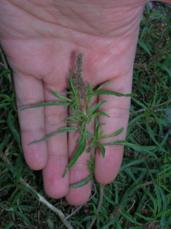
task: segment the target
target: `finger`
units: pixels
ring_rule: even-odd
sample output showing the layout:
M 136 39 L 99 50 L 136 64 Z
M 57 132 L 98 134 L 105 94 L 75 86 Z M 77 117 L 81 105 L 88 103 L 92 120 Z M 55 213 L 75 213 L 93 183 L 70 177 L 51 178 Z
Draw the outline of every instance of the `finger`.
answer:
M 92 182 L 90 181 L 86 184 L 79 188 L 72 188 L 71 184 L 77 183 L 81 181 L 87 177 L 90 173 L 88 167 L 88 163 L 93 152 L 89 152 L 89 153 L 85 150 L 79 158 L 75 165 L 72 168 L 69 175 L 70 176 L 69 178 L 70 188 L 68 193 L 66 197 L 66 201 L 67 200 L 69 204 L 74 205 L 79 205 L 83 204 L 87 202 L 90 196 L 91 192 L 91 188 Z M 69 154 L 72 156 L 77 147 L 76 142 L 79 137 L 79 134 L 77 133 L 70 133 L 69 136 Z M 88 130 L 92 133 L 94 129 L 94 123 L 93 121 L 87 126 L 87 130 Z M 96 101 L 96 99 L 94 99 L 94 104 Z
M 25 159 L 30 168 L 34 170 L 39 170 L 45 167 L 47 160 L 47 147 L 45 141 L 38 144 L 28 144 L 34 140 L 41 138 L 45 134 L 44 123 L 44 108 L 38 108 L 36 109 L 30 109 L 22 110 L 18 109 L 18 113 L 21 132 L 21 138 Z M 19 109 L 23 105 L 29 104 L 33 104 L 44 100 L 43 89 L 42 83 L 38 80 L 31 76 L 26 75 L 18 73 L 14 75 L 14 81 L 16 93 L 17 105 Z
M 110 117 L 102 116 L 99 121 L 105 125 L 101 125 L 102 133 L 105 134 L 109 134 L 121 128 L 124 128 L 123 132 L 117 136 L 112 138 L 106 139 L 101 140 L 102 143 L 107 142 L 118 140 L 123 140 L 125 139 L 129 115 L 130 97 L 119 97 L 110 95 L 103 95 L 99 96 L 99 100 L 107 100 L 107 101 L 102 108 Z M 115 145 L 111 146 L 105 146 L 106 153 L 104 158 L 101 153 L 97 152 L 96 151 L 95 170 L 95 177 L 98 182 L 103 184 L 107 184 L 113 181 L 117 174 L 121 164 L 123 153 L 123 146 L 119 145 Z M 111 84 L 104 88 L 107 89 L 115 91 L 118 91 L 122 93 L 129 93 L 131 90 L 131 74 L 129 74 L 123 78 L 115 79 L 109 82 Z
M 68 191 L 68 175 L 67 175 L 63 177 L 64 171 L 67 164 L 68 159 L 67 146 L 67 134 L 65 133 L 63 134 L 57 134 L 52 137 L 49 138 L 47 142 L 48 148 L 48 160 L 46 168 L 43 170 L 44 186 L 46 192 L 50 197 L 55 198 L 60 198 L 64 196 L 65 196 Z M 66 107 L 62 106 L 51 106 L 45 108 L 45 119 L 46 133 L 49 133 L 58 129 L 58 128 L 66 126 L 66 124 L 64 120 L 67 114 L 67 110 Z M 55 100 L 55 98 L 49 91 L 49 89 L 60 92 L 59 91 L 59 90 L 53 87 L 46 87 L 45 91 L 45 95 L 46 101 L 50 101 Z

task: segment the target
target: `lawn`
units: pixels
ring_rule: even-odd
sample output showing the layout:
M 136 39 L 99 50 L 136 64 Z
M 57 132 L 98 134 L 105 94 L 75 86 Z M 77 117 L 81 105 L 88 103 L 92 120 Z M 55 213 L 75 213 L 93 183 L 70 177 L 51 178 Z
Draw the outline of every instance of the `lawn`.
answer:
M 53 200 L 47 197 L 44 192 L 42 183 L 41 172 L 33 172 L 27 167 L 23 158 L 20 140 L 20 135 L 16 109 L 15 98 L 11 74 L 2 52 L 0 52 L 0 165 L 0 229 L 59 229 L 66 228 L 57 214 L 53 211 L 52 206 L 47 207 L 37 195 L 35 191 L 46 198 L 51 205 L 64 213 L 65 217 L 74 228 L 83 229 L 88 228 L 95 217 L 96 221 L 93 228 L 102 229 L 154 229 L 171 228 L 171 114 L 171 7 L 166 5 L 157 3 L 153 4 L 149 3 L 146 7 L 141 25 L 134 69 L 133 86 L 133 94 L 128 131 L 127 140 L 129 143 L 125 148 L 125 155 L 120 172 L 116 180 L 111 184 L 105 187 L 104 194 L 104 199 L 99 212 L 97 212 L 97 208 L 99 200 L 99 185 L 94 183 L 91 199 L 87 204 L 76 208 L 68 205 L 64 200 Z

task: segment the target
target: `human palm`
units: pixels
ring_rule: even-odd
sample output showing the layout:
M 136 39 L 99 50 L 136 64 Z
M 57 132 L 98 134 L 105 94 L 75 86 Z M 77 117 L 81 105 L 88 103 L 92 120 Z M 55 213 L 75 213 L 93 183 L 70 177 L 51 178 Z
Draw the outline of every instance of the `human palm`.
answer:
M 83 54 L 84 61 L 83 65 L 83 76 L 85 81 L 95 86 L 102 84 L 108 89 L 124 93 L 128 93 L 131 91 L 132 71 L 137 39 L 140 16 L 143 8 L 144 1 L 132 1 L 126 6 L 124 2 L 118 5 L 112 1 L 104 4 L 102 0 L 97 3 L 94 1 L 85 1 L 84 5 L 80 2 L 66 1 L 64 5 L 62 1 L 57 1 L 53 3 L 47 0 L 40 4 L 38 0 L 29 1 L 25 4 L 21 1 L 8 1 L 3 0 L 1 4 L 1 9 L 0 13 L 3 21 L 0 27 L 1 34 L 0 35 L 1 42 L 14 73 L 14 80 L 18 106 L 43 101 L 53 100 L 54 98 L 49 91 L 49 89 L 55 90 L 64 94 L 67 86 L 67 81 L 68 71 L 72 63 L 74 52 Z M 89 160 L 89 156 L 86 152 L 82 154 L 76 164 L 67 175 L 63 177 L 63 173 L 68 161 L 68 156 L 73 152 L 76 145 L 77 136 L 73 133 L 54 136 L 47 141 L 41 142 L 37 144 L 27 145 L 32 141 L 40 138 L 46 134 L 60 127 L 65 125 L 64 118 L 67 117 L 67 109 L 61 106 L 55 107 L 56 106 L 36 109 L 28 109 L 23 111 L 19 111 L 19 119 L 21 130 L 22 145 L 26 161 L 31 168 L 35 170 L 42 170 L 45 190 L 48 195 L 54 198 L 60 198 L 65 196 L 69 203 L 76 205 L 84 203 L 88 200 L 91 190 L 91 182 L 84 186 L 78 189 L 70 188 L 69 184 L 80 181 L 88 175 L 87 161 Z M 98 99 L 106 99 L 107 103 L 103 106 L 103 110 L 107 112 L 111 117 L 102 117 L 99 121 L 106 124 L 102 126 L 102 132 L 109 133 L 119 128 L 124 127 L 124 132 L 115 139 L 125 139 L 129 112 L 130 98 L 126 97 L 117 97 L 101 95 Z M 106 153 L 104 159 L 100 154 L 96 153 L 95 166 L 95 176 L 97 181 L 103 184 L 109 183 L 116 177 L 121 163 L 123 151 L 123 147 L 118 145 L 106 147 Z M 93 131 L 93 122 L 89 128 Z

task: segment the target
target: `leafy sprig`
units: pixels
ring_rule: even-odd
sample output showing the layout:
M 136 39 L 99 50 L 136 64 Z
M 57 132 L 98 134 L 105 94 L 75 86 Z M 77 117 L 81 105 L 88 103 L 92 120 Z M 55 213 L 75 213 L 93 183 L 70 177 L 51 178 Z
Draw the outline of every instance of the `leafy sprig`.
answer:
M 99 120 L 99 116 L 104 116 L 109 117 L 109 115 L 101 109 L 103 104 L 107 102 L 106 100 L 99 101 L 98 103 L 94 104 L 93 100 L 95 96 L 103 95 L 124 96 L 129 96 L 132 94 L 124 94 L 110 90 L 103 89 L 101 85 L 95 88 L 94 88 L 83 80 L 83 56 L 81 53 L 77 56 L 74 70 L 69 71 L 68 83 L 68 87 L 66 91 L 66 96 L 62 95 L 58 91 L 49 90 L 56 100 L 54 101 L 40 102 L 35 104 L 31 104 L 25 105 L 20 108 L 22 110 L 28 109 L 32 109 L 47 106 L 64 106 L 68 107 L 69 113 L 68 117 L 64 120 L 67 126 L 61 127 L 54 131 L 47 134 L 41 138 L 33 141 L 29 144 L 34 144 L 43 141 L 47 140 L 55 135 L 70 132 L 77 132 L 79 137 L 76 142 L 77 144 L 76 149 L 69 161 L 63 175 L 65 176 L 67 172 L 71 170 L 78 160 L 82 153 L 86 151 L 86 153 L 95 152 L 97 151 L 101 153 L 104 158 L 105 154 L 105 144 L 100 143 L 102 139 L 107 139 L 121 134 L 124 129 L 120 128 L 112 133 L 106 135 L 102 133 L 101 128 L 101 124 Z M 71 184 L 71 187 L 76 188 L 80 187 L 86 184 L 93 178 L 94 168 L 94 157 L 90 156 L 90 160 L 87 165 L 89 170 L 90 175 L 89 175 L 79 182 L 77 183 Z M 95 122 L 95 126 L 93 132 L 88 131 L 88 127 L 91 122 Z M 122 144 L 123 140 L 119 142 L 116 142 L 116 144 Z M 113 145 L 115 141 L 111 143 Z

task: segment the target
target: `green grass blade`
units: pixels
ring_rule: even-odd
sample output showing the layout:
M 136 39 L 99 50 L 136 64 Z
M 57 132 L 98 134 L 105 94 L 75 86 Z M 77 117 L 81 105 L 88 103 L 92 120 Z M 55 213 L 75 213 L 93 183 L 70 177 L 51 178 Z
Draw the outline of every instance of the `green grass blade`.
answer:
M 18 144 L 20 147 L 20 136 L 15 126 L 15 120 L 13 114 L 12 116 L 12 112 L 9 112 L 8 116 L 7 121 L 8 126 L 15 140 Z
M 41 142 L 47 140 L 51 137 L 57 134 L 60 134 L 68 132 L 76 132 L 74 131 L 79 130 L 75 127 L 60 127 L 62 128 L 58 128 L 58 129 L 47 134 L 43 137 L 37 140 L 35 140 L 29 143 L 29 144 L 33 144 Z
M 150 47 L 149 48 L 147 43 L 145 43 L 141 38 L 138 43 L 139 46 L 150 56 L 151 56 L 151 52 Z
M 105 156 L 105 150 L 106 152 L 105 147 L 103 144 L 98 144 L 98 146 L 97 146 L 100 151 L 101 155 L 102 153 L 103 159 Z
M 145 110 L 147 110 L 147 108 L 145 104 L 139 100 L 134 97 L 136 96 L 132 97 L 133 102 L 134 102 L 138 105 Z
M 91 116 L 92 115 L 96 113 L 96 112 L 103 104 L 107 102 L 106 100 L 103 100 L 99 102 L 94 106 L 93 105 L 90 111 Z
M 63 101 L 67 102 L 71 102 L 71 99 L 70 99 L 65 96 L 59 95 L 61 94 L 56 91 L 54 91 L 49 89 L 49 90 L 51 93 L 53 95 L 60 100 L 61 100 L 62 103 L 62 101 L 65 102 Z
M 131 143 L 124 141 L 115 141 L 111 142 L 103 143 L 105 145 L 123 145 L 128 147 L 136 151 L 141 152 L 146 152 L 144 153 L 150 152 L 150 153 L 155 151 L 156 150 L 156 146 L 146 146 L 142 145 L 142 146 L 138 144 Z
M 68 103 L 66 102 L 39 102 L 41 103 L 31 104 L 23 105 L 18 109 L 21 111 L 28 109 L 33 109 L 42 107 L 51 106 L 68 106 Z
M 69 86 L 73 95 L 76 96 L 77 96 L 78 92 L 76 87 L 74 86 L 74 82 L 72 78 L 70 78 L 69 81 Z
M 89 175 L 83 179 L 79 182 L 74 183 L 69 186 L 72 188 L 79 188 L 89 183 L 89 181 L 91 181 L 93 177 L 92 175 Z
M 131 216 L 128 212 L 121 210 L 121 213 L 124 218 L 129 222 L 130 222 L 135 225 L 137 226 L 142 224 L 140 224 L 140 223 L 135 220 L 132 216 L 132 214 Z
M 110 134 L 100 136 L 102 137 L 100 138 L 105 138 L 114 137 L 119 135 L 123 132 L 124 128 L 122 128 L 124 127 L 120 128 Z
M 90 155 L 90 157 L 87 164 L 88 166 L 88 170 L 90 174 L 93 174 L 94 173 L 95 165 L 95 156 L 94 155 Z
M 95 117 L 100 116 L 104 116 L 109 117 L 111 116 L 107 114 L 109 113 L 103 111 L 99 111 L 95 113 Z
M 114 91 L 110 90 L 102 89 L 96 89 L 94 93 L 96 95 L 107 95 L 120 96 L 124 96 L 128 97 L 132 95 L 131 93 L 126 93 L 126 94 Z
M 94 94 L 93 88 L 89 83 L 86 88 L 86 91 L 88 104 L 91 103 L 92 98 Z
M 77 147 L 76 151 L 73 156 L 71 160 L 69 162 L 67 166 L 67 170 L 68 169 L 70 170 L 74 165 L 77 161 L 81 154 L 82 154 L 86 147 L 86 136 L 85 132 L 81 135 L 80 140 Z M 66 173 L 65 171 L 64 175 Z

